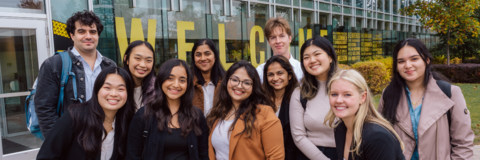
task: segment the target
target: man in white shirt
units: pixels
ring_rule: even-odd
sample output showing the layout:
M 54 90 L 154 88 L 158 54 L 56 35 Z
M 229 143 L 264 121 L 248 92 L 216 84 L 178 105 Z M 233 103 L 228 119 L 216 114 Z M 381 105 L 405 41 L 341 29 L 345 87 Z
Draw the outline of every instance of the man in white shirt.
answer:
M 291 29 L 287 20 L 281 17 L 276 18 L 270 18 L 267 22 L 265 26 L 264 33 L 269 45 L 272 49 L 274 55 L 281 55 L 287 58 L 292 66 L 299 83 L 303 77 L 303 72 L 301 68 L 301 63 L 293 57 L 289 51 L 289 47 L 292 39 L 292 34 Z M 263 75 L 265 63 L 263 63 L 256 68 L 256 69 L 260 77 L 261 82 L 263 83 Z

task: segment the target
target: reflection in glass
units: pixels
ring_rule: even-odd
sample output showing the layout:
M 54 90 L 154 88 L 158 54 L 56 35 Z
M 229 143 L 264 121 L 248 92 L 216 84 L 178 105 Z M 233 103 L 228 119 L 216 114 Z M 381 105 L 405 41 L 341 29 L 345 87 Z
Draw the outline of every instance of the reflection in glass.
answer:
M 0 29 L 0 87 L 0 94 L 7 93 L 22 92 L 29 91 L 33 84 L 38 73 L 38 66 L 36 46 L 36 39 L 35 30 L 7 29 Z
M 304 0 L 300 1 L 302 2 L 302 8 L 309 8 L 313 9 L 314 8 L 314 4 L 313 0 Z M 294 0 L 294 2 L 296 1 L 298 0 Z
M 351 14 L 352 9 L 348 7 L 344 7 L 343 10 L 344 10 L 344 14 Z
M 341 13 L 341 6 L 337 5 L 332 5 L 332 11 L 334 12 Z
M 1 0 L 0 7 L 0 11 L 3 12 L 12 12 L 23 13 L 27 13 L 44 14 L 45 12 L 45 0 Z
M 329 11 L 330 9 L 330 4 L 326 3 L 319 2 L 319 8 L 320 10 Z
M 67 19 L 71 17 L 72 15 L 73 14 L 79 11 L 86 10 L 88 9 L 88 1 L 82 0 L 51 0 L 52 19 L 59 22 L 66 23 Z
M 356 7 L 363 8 L 363 4 L 365 0 L 356 0 Z
M 336 3 L 341 4 L 342 2 L 342 0 L 332 0 L 333 3 Z
M 352 4 L 351 5 L 351 0 L 343 0 L 343 4 L 346 5 L 351 6 Z

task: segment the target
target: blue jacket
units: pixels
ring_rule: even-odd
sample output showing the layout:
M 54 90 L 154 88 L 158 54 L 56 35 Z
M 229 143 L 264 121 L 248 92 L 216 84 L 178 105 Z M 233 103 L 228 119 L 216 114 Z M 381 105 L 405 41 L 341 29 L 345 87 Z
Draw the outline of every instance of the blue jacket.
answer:
M 56 113 L 57 104 L 60 90 L 60 81 L 62 66 L 62 59 L 60 55 L 55 55 L 50 57 L 44 61 L 40 68 L 37 80 L 37 84 L 35 98 L 35 110 L 37 114 L 41 131 L 44 137 L 47 138 L 48 132 L 60 117 Z M 72 60 L 72 72 L 74 72 L 76 76 L 77 92 L 78 97 L 84 102 L 86 101 L 86 85 L 84 68 L 81 61 L 76 58 L 71 51 L 72 47 L 68 47 L 68 52 Z M 72 81 L 70 76 L 64 92 L 64 106 L 68 106 L 81 102 L 72 100 L 74 96 Z M 101 65 L 100 63 L 101 69 L 112 66 L 116 66 L 115 62 L 104 56 Z M 65 107 L 63 110 L 68 111 Z

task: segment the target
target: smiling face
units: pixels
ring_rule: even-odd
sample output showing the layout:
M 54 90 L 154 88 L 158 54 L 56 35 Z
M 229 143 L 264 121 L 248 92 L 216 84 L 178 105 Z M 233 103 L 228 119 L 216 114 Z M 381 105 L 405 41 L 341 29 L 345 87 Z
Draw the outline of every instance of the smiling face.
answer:
M 215 57 L 214 53 L 210 48 L 208 45 L 205 44 L 203 45 L 198 46 L 194 54 L 195 54 L 194 58 L 195 64 L 202 72 L 210 72 L 215 62 Z
M 234 106 L 238 107 L 241 102 L 246 99 L 251 95 L 252 91 L 253 82 L 251 78 L 248 74 L 245 68 L 239 68 L 228 78 L 230 78 L 227 86 L 227 90 L 229 94 L 232 98 L 232 102 Z
M 403 78 L 408 82 L 423 81 L 425 74 L 426 64 L 421 57 L 415 48 L 407 45 L 405 46 L 399 50 L 397 58 L 397 70 L 402 77 Z M 429 63 L 429 60 L 427 60 L 427 63 Z
M 275 27 L 272 33 L 268 38 L 268 42 L 275 56 L 276 55 L 282 55 L 288 59 L 290 58 L 289 46 L 291 42 L 292 38 L 291 35 L 289 35 L 285 32 L 283 28 L 279 27 Z
M 338 79 L 331 83 L 329 98 L 331 109 L 337 117 L 341 119 L 346 122 L 352 122 L 359 108 L 360 104 L 364 103 L 368 94 L 365 92 L 360 93 L 358 88 L 355 85 L 348 81 L 343 79 Z
M 168 101 L 173 101 L 180 100 L 180 97 L 186 92 L 187 86 L 187 73 L 184 67 L 182 66 L 176 66 L 172 68 L 170 75 L 167 79 L 167 80 L 163 82 L 162 87 L 162 89 L 167 98 Z
M 136 87 L 140 86 L 143 79 L 144 78 L 152 71 L 153 65 L 154 60 L 153 55 L 154 54 L 148 47 L 144 45 L 140 45 L 132 49 L 129 59 L 127 61 L 127 65 L 129 65 L 129 70 L 131 74 L 132 75 L 136 85 Z
M 315 76 L 317 80 L 324 81 L 326 81 L 328 76 L 328 72 L 330 68 L 330 63 L 332 63 L 332 58 L 322 49 L 314 45 L 311 45 L 304 50 L 303 59 L 303 64 L 305 68 L 306 71 L 313 76 Z
M 124 80 L 120 75 L 116 74 L 110 74 L 108 75 L 107 75 L 106 79 L 103 85 L 98 92 L 97 97 L 100 105 L 104 111 L 105 112 L 110 112 L 114 111 L 115 112 L 122 107 L 126 103 L 127 97 L 126 85 Z
M 292 75 L 289 75 L 287 71 L 277 62 L 275 62 L 270 65 L 269 66 L 267 72 L 267 80 L 270 86 L 274 88 L 276 90 L 283 90 L 288 85 L 289 81 L 292 77 Z
M 74 43 L 74 45 L 75 49 L 81 53 L 87 53 L 95 51 L 98 44 L 99 35 L 95 24 L 93 24 L 90 26 L 81 24 L 78 20 L 76 23 L 75 21 L 75 29 L 74 34 L 70 33 L 70 36 Z

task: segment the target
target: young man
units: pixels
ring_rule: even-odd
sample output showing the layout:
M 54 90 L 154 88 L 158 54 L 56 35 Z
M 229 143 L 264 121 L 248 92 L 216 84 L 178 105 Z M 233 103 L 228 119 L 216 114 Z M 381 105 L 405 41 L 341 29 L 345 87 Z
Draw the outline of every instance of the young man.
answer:
M 74 95 L 72 78 L 69 79 L 64 89 L 64 97 L 63 106 L 67 106 L 62 111 L 68 112 L 68 106 L 89 100 L 92 96 L 93 85 L 96 78 L 103 68 L 112 66 L 116 66 L 115 62 L 101 55 L 96 49 L 99 40 L 99 36 L 103 29 L 100 19 L 91 11 L 84 11 L 76 13 L 67 20 L 67 25 L 66 30 L 74 43 L 74 46 L 67 49 L 72 61 L 72 71 L 75 75 L 76 81 L 77 96 L 79 100 L 74 100 Z M 61 84 L 60 80 L 62 69 L 62 59 L 60 55 L 54 55 L 43 62 L 40 68 L 37 80 L 37 92 L 35 96 L 35 110 L 37 114 L 41 131 L 44 137 L 48 138 L 48 132 L 54 125 L 59 117 L 56 113 L 57 106 Z
M 291 28 L 290 27 L 287 20 L 281 17 L 276 18 L 270 18 L 267 22 L 265 26 L 264 32 L 267 39 L 269 45 L 272 49 L 274 55 L 281 55 L 287 58 L 292 66 L 299 83 L 303 77 L 303 73 L 301 68 L 301 64 L 298 60 L 294 59 L 289 50 L 289 46 L 291 42 L 292 38 Z M 261 82 L 263 83 L 263 73 L 265 62 L 264 64 L 259 65 L 256 69 L 260 77 Z

